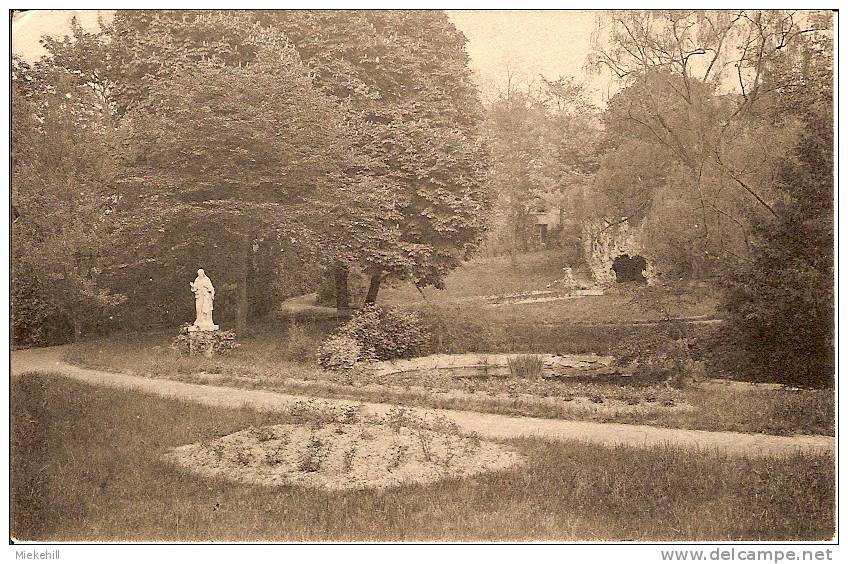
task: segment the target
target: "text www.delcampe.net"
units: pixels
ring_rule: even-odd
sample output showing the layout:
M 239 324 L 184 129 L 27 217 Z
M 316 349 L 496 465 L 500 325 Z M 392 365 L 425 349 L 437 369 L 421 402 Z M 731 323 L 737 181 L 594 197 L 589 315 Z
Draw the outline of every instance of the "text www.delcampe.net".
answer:
M 776 550 L 731 548 L 725 549 L 717 548 L 710 551 L 698 550 L 660 550 L 662 561 L 744 561 L 767 562 L 800 561 L 833 561 L 833 549 L 809 550 Z

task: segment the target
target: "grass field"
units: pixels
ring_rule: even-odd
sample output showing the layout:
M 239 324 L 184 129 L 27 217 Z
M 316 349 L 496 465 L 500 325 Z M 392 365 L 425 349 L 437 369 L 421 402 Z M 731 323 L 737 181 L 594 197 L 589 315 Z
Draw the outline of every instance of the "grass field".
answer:
M 530 459 L 525 467 L 470 478 L 378 491 L 325 492 L 292 487 L 264 488 L 199 478 L 161 463 L 160 456 L 169 447 L 217 437 L 251 426 L 301 421 L 298 417 L 213 408 L 114 389 L 100 389 L 56 377 L 29 375 L 12 378 L 11 489 L 12 536 L 29 540 L 496 540 L 825 540 L 834 536 L 834 461 L 831 456 L 749 459 L 663 448 L 645 450 L 529 440 L 513 443 Z
M 427 300 L 449 301 L 468 298 L 522 292 L 543 289 L 563 277 L 563 267 L 569 266 L 566 250 L 556 249 L 517 255 L 513 257 L 477 258 L 465 263 L 445 277 L 445 290 L 426 288 L 420 293 L 411 283 L 398 283 L 381 289 L 379 296 L 380 303 L 388 305 L 417 303 Z
M 109 339 L 76 344 L 67 351 L 66 360 L 77 365 L 162 378 L 369 401 L 385 401 L 437 408 L 463 409 L 516 415 L 609 422 L 648 424 L 667 427 L 766 433 L 782 435 L 801 434 L 833 435 L 835 426 L 835 399 L 833 390 L 770 390 L 751 387 L 688 387 L 680 390 L 623 379 L 600 383 L 543 381 L 539 379 L 459 379 L 441 375 L 376 377 L 364 372 L 339 374 L 321 370 L 313 358 L 325 327 L 313 330 L 304 325 L 266 328 L 240 340 L 243 347 L 229 355 L 211 358 L 181 356 L 168 347 L 173 335 L 167 332 L 114 336 Z M 638 411 L 585 409 L 581 403 L 567 400 L 574 397 L 592 398 L 603 406 L 619 402 L 646 407 Z M 695 409 L 679 411 L 650 407 L 666 400 L 692 405 Z M 213 382 L 201 373 L 216 375 Z M 546 400 L 563 399 L 553 404 Z
M 622 379 L 603 382 L 557 382 L 534 379 L 460 379 L 432 373 L 410 377 L 375 378 L 367 372 L 329 373 L 317 367 L 316 354 L 321 340 L 343 321 L 337 319 L 287 320 L 282 313 L 255 324 L 238 338 L 242 348 L 229 355 L 211 359 L 181 357 L 169 348 L 175 331 L 119 335 L 71 346 L 65 359 L 78 365 L 163 378 L 370 401 L 387 401 L 427 407 L 461 409 L 528 416 L 644 424 L 669 427 L 779 434 L 834 434 L 835 406 L 833 390 L 779 390 L 691 387 L 681 390 Z M 561 277 L 565 258 L 559 251 L 544 251 L 516 257 L 514 265 L 509 257 L 471 261 L 449 275 L 447 291 L 426 291 L 426 300 L 412 287 L 387 288 L 381 300 L 418 311 L 432 338 L 423 353 L 593 353 L 617 356 L 635 339 L 642 339 L 653 329 L 644 323 L 661 319 L 661 312 L 649 307 L 657 296 L 673 317 L 713 316 L 717 305 L 714 294 L 703 285 L 663 288 L 628 285 L 614 286 L 605 295 L 538 304 L 487 305 L 482 297 L 491 293 L 539 289 Z M 715 328 L 711 325 L 690 325 L 691 335 L 695 343 Z M 667 403 L 694 409 L 665 409 Z M 710 378 L 704 367 L 699 377 Z
M 489 318 L 539 322 L 580 323 L 621 323 L 656 320 L 658 313 L 647 310 L 632 299 L 642 286 L 635 284 L 617 285 L 607 290 L 606 295 L 531 304 L 504 304 L 481 312 L 479 307 L 488 297 L 549 289 L 554 290 L 562 289 L 558 283 L 563 276 L 562 268 L 569 265 L 564 250 L 546 250 L 509 257 L 481 258 L 468 261 L 445 277 L 445 289 L 424 288 L 420 291 L 410 283 L 400 283 L 381 289 L 378 300 L 381 305 L 408 307 L 449 307 L 484 314 Z M 673 316 L 715 316 L 717 303 L 715 294 L 703 285 L 694 285 L 667 303 Z M 588 285 L 591 281 L 590 275 L 576 270 L 575 275 Z

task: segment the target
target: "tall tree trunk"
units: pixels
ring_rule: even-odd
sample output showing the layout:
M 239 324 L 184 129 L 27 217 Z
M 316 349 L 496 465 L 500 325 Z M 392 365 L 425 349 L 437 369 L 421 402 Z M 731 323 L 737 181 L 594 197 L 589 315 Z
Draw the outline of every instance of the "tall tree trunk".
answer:
M 344 311 L 350 309 L 350 301 L 348 285 L 348 276 L 349 272 L 347 266 L 339 264 L 335 266 L 334 271 L 335 286 L 336 306 L 337 310 Z
M 248 293 L 248 282 L 251 259 L 252 247 L 250 237 L 244 236 L 241 246 L 240 253 L 240 262 L 239 277 L 237 281 L 237 297 L 235 326 L 237 334 L 243 332 L 247 326 L 249 304 Z
M 371 305 L 375 304 L 379 290 L 382 279 L 382 271 L 378 271 L 371 274 L 369 286 L 365 299 L 365 305 Z

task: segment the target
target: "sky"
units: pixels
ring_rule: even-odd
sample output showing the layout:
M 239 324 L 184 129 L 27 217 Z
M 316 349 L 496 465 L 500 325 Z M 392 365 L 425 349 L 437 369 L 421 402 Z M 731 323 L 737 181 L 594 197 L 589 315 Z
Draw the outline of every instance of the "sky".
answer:
M 453 22 L 468 38 L 467 50 L 470 57 L 472 67 L 485 96 L 505 84 L 509 72 L 521 82 L 538 80 L 539 75 L 554 79 L 560 76 L 573 77 L 588 84 L 597 103 L 604 99 L 608 88 L 607 81 L 601 77 L 587 75 L 584 70 L 586 59 L 591 49 L 591 35 L 595 27 L 595 13 L 588 11 L 493 10 L 489 11 L 448 11 L 449 16 Z
M 590 11 L 478 10 L 448 11 L 450 19 L 468 38 L 467 50 L 484 97 L 492 96 L 505 82 L 510 71 L 515 79 L 523 83 L 537 80 L 540 74 L 550 78 L 569 76 L 588 82 L 595 102 L 601 103 L 606 97 L 609 86 L 599 77 L 587 76 L 583 69 L 586 58 L 590 51 L 590 39 L 595 23 L 595 14 Z M 62 36 L 69 33 L 71 16 L 76 15 L 82 27 L 91 30 L 97 29 L 98 10 L 45 10 L 25 12 L 15 17 L 12 24 L 12 51 L 26 60 L 33 61 L 41 57 L 45 52 L 38 40 L 44 35 Z M 107 19 L 112 11 L 100 10 Z

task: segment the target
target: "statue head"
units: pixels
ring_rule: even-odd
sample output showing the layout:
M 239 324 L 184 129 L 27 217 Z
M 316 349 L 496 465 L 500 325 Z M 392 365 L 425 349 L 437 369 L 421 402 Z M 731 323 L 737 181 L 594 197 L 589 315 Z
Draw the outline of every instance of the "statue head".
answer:
M 203 269 L 198 269 L 197 273 L 199 277 L 205 277 L 205 274 Z

